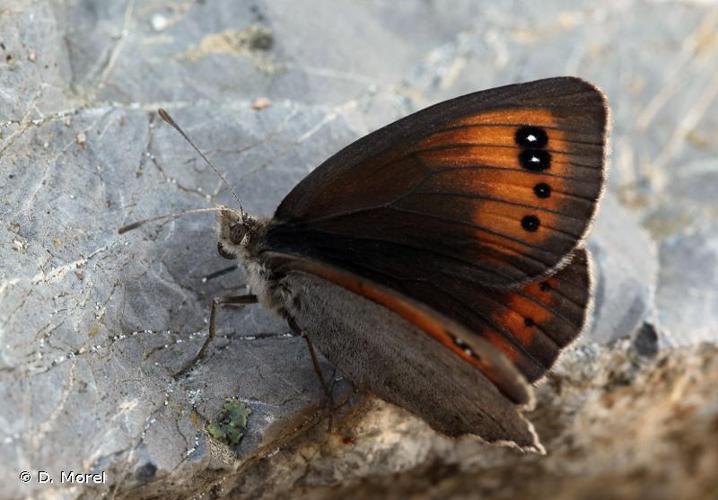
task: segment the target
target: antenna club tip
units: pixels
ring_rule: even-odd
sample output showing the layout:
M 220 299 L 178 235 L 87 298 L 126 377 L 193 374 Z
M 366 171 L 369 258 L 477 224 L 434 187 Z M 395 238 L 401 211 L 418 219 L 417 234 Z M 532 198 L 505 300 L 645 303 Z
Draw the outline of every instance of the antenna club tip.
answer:
M 190 145 L 200 156 L 214 171 L 222 181 L 229 189 L 232 194 L 237 201 L 241 209 L 241 200 L 222 173 L 217 168 L 208 158 L 194 143 L 181 128 L 171 117 L 167 111 L 162 108 L 158 108 L 158 113 L 161 118 L 175 129 Z
M 158 108 L 157 112 L 160 117 L 166 122 L 171 125 L 173 125 L 174 121 L 169 114 L 164 108 Z

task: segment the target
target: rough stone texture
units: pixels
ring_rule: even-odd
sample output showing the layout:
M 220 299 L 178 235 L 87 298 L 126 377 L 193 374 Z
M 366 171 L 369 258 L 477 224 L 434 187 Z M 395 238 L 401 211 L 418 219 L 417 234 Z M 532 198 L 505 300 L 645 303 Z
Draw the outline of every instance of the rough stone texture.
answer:
M 225 480 L 219 493 L 230 493 L 235 498 L 256 498 L 266 494 L 266 485 L 271 483 L 273 498 L 293 498 L 298 495 L 313 499 L 348 498 L 544 498 L 571 499 L 582 498 L 637 499 L 715 498 L 718 491 L 718 395 L 714 389 L 718 374 L 718 348 L 704 346 L 668 351 L 654 357 L 642 357 L 624 341 L 620 349 L 594 348 L 575 351 L 538 389 L 538 406 L 531 416 L 549 451 L 548 455 L 520 454 L 514 450 L 483 445 L 469 439 L 456 441 L 432 434 L 422 422 L 380 401 L 369 401 L 366 407 L 348 416 L 332 436 L 319 429 L 287 446 L 281 452 L 239 475 Z
M 657 269 L 655 244 L 630 214 L 625 212 L 610 192 L 602 201 L 600 211 L 588 242 L 588 247 L 593 258 L 593 275 L 595 279 L 593 320 L 586 333 L 579 338 L 578 344 L 596 343 L 607 344 L 615 340 L 631 336 L 638 331 L 645 321 L 652 321 L 655 315 L 654 302 Z
M 715 386 L 716 370 L 707 353 L 672 346 L 718 340 L 716 183 L 718 179 L 718 8 L 710 2 L 475 2 L 288 1 L 256 2 L 0 0 L 0 395 L 0 478 L 0 497 L 185 496 L 208 491 L 246 496 L 302 493 L 330 496 L 336 483 L 367 477 L 366 488 L 411 488 L 410 480 L 435 478 L 441 493 L 465 494 L 469 484 L 498 497 L 514 470 L 541 495 L 604 492 L 605 485 L 624 479 L 627 487 L 615 495 L 628 498 L 663 474 L 674 489 L 716 466 L 708 448 L 716 402 L 703 389 Z M 205 283 L 201 278 L 227 264 L 216 256 L 213 215 L 197 215 L 118 236 L 117 226 L 137 219 L 188 208 L 234 203 L 231 194 L 180 138 L 154 115 L 157 106 L 166 106 L 226 175 L 250 211 L 268 216 L 290 188 L 323 159 L 362 134 L 427 104 L 475 89 L 559 74 L 578 74 L 605 89 L 613 108 L 613 152 L 608 192 L 590 241 L 598 282 L 593 327 L 563 359 L 556 379 L 542 386 L 537 419 L 550 456 L 529 458 L 475 443 L 458 444 L 431 433 L 421 422 L 383 404 L 357 399 L 341 422 L 341 431 L 327 436 L 316 418 L 323 396 L 301 340 L 284 336 L 288 328 L 259 307 L 223 312 L 220 333 L 205 362 L 190 377 L 176 382 L 170 375 L 194 354 L 204 338 L 210 297 L 236 291 L 243 279 L 242 271 Z M 251 406 L 248 434 L 236 454 L 208 439 L 203 426 L 232 395 Z M 20 470 L 107 471 L 108 484 L 93 487 L 19 482 Z M 640 416 L 639 408 L 656 418 L 656 443 L 643 439 L 630 415 Z M 662 489 L 697 497 L 714 485 L 697 481 L 694 490 Z M 617 386 L 608 372 L 619 360 L 629 360 Z M 256 97 L 268 97 L 273 105 L 258 111 L 251 106 Z M 622 421 L 635 432 L 619 439 Z M 612 468 L 623 451 L 633 457 Z M 643 355 L 657 352 L 664 365 Z M 660 466 L 647 460 L 655 452 Z
M 718 330 L 718 233 L 714 222 L 711 228 L 708 224 L 695 230 L 671 237 L 662 243 L 660 249 L 660 269 L 658 293 L 656 299 L 660 324 L 671 335 L 667 336 L 673 344 L 684 345 L 700 342 L 715 341 Z M 700 263 L 700 265 L 686 265 L 686 263 Z

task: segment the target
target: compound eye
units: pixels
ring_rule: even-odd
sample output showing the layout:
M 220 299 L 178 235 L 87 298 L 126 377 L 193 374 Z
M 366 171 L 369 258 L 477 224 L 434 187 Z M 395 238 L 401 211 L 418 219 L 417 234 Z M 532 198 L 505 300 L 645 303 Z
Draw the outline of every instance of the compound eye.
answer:
M 247 229 L 245 225 L 241 223 L 238 223 L 231 226 L 230 231 L 230 240 L 235 244 L 240 245 L 247 231 Z
M 217 243 L 217 249 L 220 256 L 226 259 L 230 260 L 237 259 L 236 255 L 233 254 L 228 252 L 224 247 L 221 241 Z

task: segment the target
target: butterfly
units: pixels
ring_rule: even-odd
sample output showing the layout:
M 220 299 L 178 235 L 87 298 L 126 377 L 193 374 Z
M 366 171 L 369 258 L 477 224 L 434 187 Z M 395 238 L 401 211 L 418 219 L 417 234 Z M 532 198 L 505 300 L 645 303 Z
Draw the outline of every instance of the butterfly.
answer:
M 218 250 L 222 257 L 242 260 L 247 272 L 251 294 L 215 300 L 210 320 L 213 325 L 217 305 L 259 302 L 285 318 L 293 330 L 307 339 L 316 368 L 315 347 L 359 388 L 406 409 L 425 420 L 434 429 L 449 436 L 475 435 L 489 442 L 509 443 L 526 450 L 543 451 L 540 440 L 523 412 L 533 406 L 532 384 L 546 374 L 561 352 L 585 327 L 591 300 L 590 258 L 583 244 L 604 188 L 608 113 L 605 96 L 593 85 L 575 77 L 558 77 L 476 92 L 440 103 L 407 116 L 354 142 L 318 166 L 283 199 L 272 219 L 253 217 L 243 209 L 220 208 Z

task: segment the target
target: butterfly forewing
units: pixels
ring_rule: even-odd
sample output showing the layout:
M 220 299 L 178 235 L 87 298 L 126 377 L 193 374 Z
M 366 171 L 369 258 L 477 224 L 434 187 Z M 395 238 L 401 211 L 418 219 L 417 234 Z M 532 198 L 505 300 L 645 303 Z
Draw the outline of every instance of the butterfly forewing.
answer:
M 346 248 L 353 250 L 352 263 L 391 275 L 397 265 L 389 258 L 376 260 L 370 254 L 393 255 L 412 260 L 415 278 L 432 280 L 439 276 L 467 276 L 474 282 L 492 286 L 511 286 L 548 274 L 570 254 L 587 230 L 603 186 L 607 108 L 602 94 L 593 86 L 576 78 L 556 78 L 469 94 L 420 111 L 358 140 L 322 164 L 288 195 L 278 209 L 269 235 L 271 247 L 297 251 L 297 244 L 310 256 L 340 264 L 336 259 L 346 259 Z

